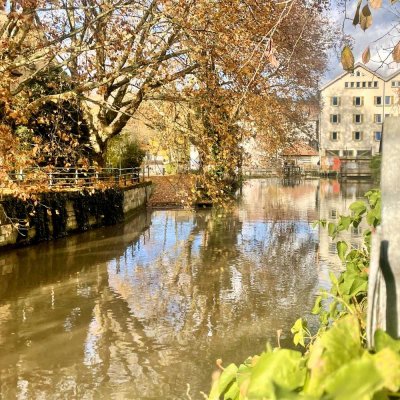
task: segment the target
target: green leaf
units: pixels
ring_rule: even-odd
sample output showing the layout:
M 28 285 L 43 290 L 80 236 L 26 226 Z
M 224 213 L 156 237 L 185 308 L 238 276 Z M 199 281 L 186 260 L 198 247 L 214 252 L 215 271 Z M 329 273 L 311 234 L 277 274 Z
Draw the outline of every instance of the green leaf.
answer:
M 345 261 L 346 253 L 348 249 L 348 244 L 344 241 L 338 241 L 337 244 L 337 251 L 340 259 L 343 263 Z
M 385 348 L 373 355 L 366 354 L 366 357 L 371 358 L 375 363 L 377 369 L 380 373 L 384 381 L 383 386 L 387 389 L 393 392 L 398 392 L 400 385 L 400 355 L 395 351 L 389 348 Z
M 329 275 L 330 279 L 332 283 L 336 286 L 338 285 L 338 280 L 335 274 L 331 271 L 330 270 Z
M 353 203 L 349 206 L 349 209 L 353 212 L 355 216 L 359 216 L 363 215 L 366 211 L 366 206 L 364 202 L 360 200 Z
M 341 216 L 339 221 L 339 225 L 342 229 L 340 230 L 347 230 L 349 227 L 352 221 L 351 217 L 349 216 Z
M 382 388 L 384 382 L 374 362 L 369 359 L 365 359 L 361 360 L 354 360 L 340 367 L 336 372 L 329 376 L 324 384 L 326 391 L 336 400 L 347 400 L 351 399 L 364 400 L 368 400 L 373 398 L 373 394 Z
M 306 369 L 300 352 L 284 349 L 279 349 L 271 353 L 263 353 L 253 369 L 247 394 L 247 398 L 252 399 L 273 398 L 275 390 L 275 384 L 284 390 L 293 391 L 303 386 L 306 378 Z
M 315 315 L 319 313 L 321 309 L 322 303 L 322 296 L 318 296 L 315 301 L 315 303 L 313 308 L 311 312 L 311 313 Z
M 233 381 L 233 382 L 229 388 L 224 395 L 223 399 L 226 400 L 235 400 L 239 398 L 240 390 L 240 389 L 237 382 L 235 381 Z
M 328 228 L 328 234 L 330 237 L 334 237 L 335 235 L 336 229 L 336 225 L 334 223 L 330 222 L 329 221 Z
M 218 379 L 214 382 L 209 396 L 209 400 L 219 400 L 220 396 L 226 391 L 236 378 L 236 374 L 238 370 L 237 366 L 235 364 L 231 364 L 227 367 L 226 367 Z
M 299 318 L 295 323 L 291 329 L 291 331 L 294 335 L 293 341 L 295 345 L 301 344 L 300 345 L 304 347 L 305 347 L 304 337 L 304 333 L 306 333 L 307 323 L 301 318 Z
M 307 366 L 310 370 L 310 378 L 306 385 L 305 392 L 312 395 L 321 396 L 325 389 L 327 378 L 336 371 L 343 365 L 360 358 L 363 352 L 360 339 L 360 330 L 358 321 L 355 316 L 349 315 L 333 323 L 333 326 L 319 337 L 311 348 Z M 349 399 L 356 398 L 350 396 Z
M 384 331 L 379 329 L 375 332 L 374 338 L 375 348 L 377 352 L 381 351 L 385 348 L 389 348 L 396 352 L 400 352 L 400 340 L 396 340 L 394 339 L 388 334 Z

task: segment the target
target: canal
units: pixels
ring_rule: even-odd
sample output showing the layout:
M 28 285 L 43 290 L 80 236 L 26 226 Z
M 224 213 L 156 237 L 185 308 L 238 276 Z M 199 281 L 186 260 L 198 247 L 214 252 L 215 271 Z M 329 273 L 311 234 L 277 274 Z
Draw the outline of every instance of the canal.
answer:
M 319 288 L 328 286 L 328 272 L 340 270 L 334 247 L 325 231 L 311 226 L 313 221 L 320 218 L 334 220 L 371 187 L 369 183 L 340 183 L 336 181 L 318 180 L 295 183 L 261 179 L 246 181 L 238 205 L 229 211 L 203 210 L 193 212 L 184 210 L 143 212 L 124 224 L 93 231 L 37 246 L 4 252 L 0 256 L 0 399 L 185 399 L 188 383 L 192 400 L 201 398 L 200 391 L 208 391 L 216 359 L 222 358 L 224 364 L 243 361 L 247 356 L 261 352 L 267 343 L 277 344 L 276 331 L 282 329 L 281 345 L 291 345 L 290 327 L 296 319 L 309 313 Z M 353 230 L 347 238 L 354 248 L 361 245 L 361 231 Z

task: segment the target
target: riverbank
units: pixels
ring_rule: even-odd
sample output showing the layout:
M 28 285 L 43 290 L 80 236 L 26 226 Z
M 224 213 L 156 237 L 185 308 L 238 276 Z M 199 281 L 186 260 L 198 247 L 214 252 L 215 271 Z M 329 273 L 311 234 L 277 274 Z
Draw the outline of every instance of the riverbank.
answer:
M 78 232 L 82 232 L 102 226 L 114 225 L 147 205 L 152 191 L 152 182 L 143 182 L 132 186 L 104 189 L 106 190 L 79 190 L 49 191 L 38 195 L 38 201 L 23 201 L 10 196 L 5 196 L 0 202 L 0 248 L 7 248 L 27 245 L 59 238 Z

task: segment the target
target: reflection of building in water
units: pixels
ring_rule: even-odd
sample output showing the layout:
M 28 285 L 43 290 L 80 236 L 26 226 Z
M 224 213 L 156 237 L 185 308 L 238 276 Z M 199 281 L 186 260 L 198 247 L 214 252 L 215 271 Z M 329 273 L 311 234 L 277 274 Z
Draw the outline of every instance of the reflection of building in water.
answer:
M 243 200 L 244 206 L 240 209 L 241 219 L 250 220 L 269 220 L 273 221 L 280 220 L 299 220 L 312 222 L 318 219 L 317 200 L 316 196 L 318 185 L 318 180 L 312 180 L 301 182 L 301 184 L 283 186 L 281 179 L 272 179 L 268 180 L 251 180 L 246 182 L 245 186 L 246 195 Z
M 337 223 L 341 215 L 350 215 L 349 207 L 351 203 L 362 198 L 367 191 L 371 188 L 372 183 L 359 181 L 349 182 L 351 181 L 343 182 L 328 180 L 321 180 L 319 192 L 319 219 L 334 223 Z M 363 237 L 362 232 L 368 226 L 365 221 L 357 228 L 349 228 L 349 230 L 341 232 L 337 239 L 333 240 L 328 236 L 328 229 L 319 228 L 319 237 L 320 255 L 322 259 L 333 265 L 338 265 L 338 258 L 336 246 L 337 240 L 345 240 L 354 249 L 361 249 L 363 244 Z
M 37 251 L 22 249 L 7 258 L 6 263 L 15 267 L 3 270 L 7 275 L 0 283 L 0 350 L 1 398 L 15 398 L 18 389 L 21 397 L 32 398 L 51 397 L 57 391 L 68 397 L 111 398 L 115 394 L 121 398 L 183 398 L 186 382 L 191 382 L 192 394 L 208 389 L 210 381 L 209 370 L 217 358 L 230 362 L 239 362 L 249 355 L 263 351 L 268 340 L 275 344 L 276 329 L 283 329 L 289 344 L 289 330 L 295 320 L 312 308 L 315 294 L 321 283 L 316 263 L 319 233 L 310 226 L 318 217 L 318 201 L 326 202 L 330 195 L 334 201 L 338 187 L 330 184 L 319 190 L 318 181 L 302 182 L 299 186 L 283 187 L 278 181 L 258 180 L 248 182 L 243 189 L 244 197 L 236 209 L 224 212 L 216 210 L 184 211 L 154 211 L 150 223 L 145 214 L 126 224 L 73 237 L 39 247 L 46 250 L 46 258 L 41 261 Z M 346 188 L 345 196 L 353 196 L 353 192 Z

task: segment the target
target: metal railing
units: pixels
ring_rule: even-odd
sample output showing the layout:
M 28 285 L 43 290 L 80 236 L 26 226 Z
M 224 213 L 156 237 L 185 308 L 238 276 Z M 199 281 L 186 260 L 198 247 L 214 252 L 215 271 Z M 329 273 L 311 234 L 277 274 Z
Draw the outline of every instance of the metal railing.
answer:
M 88 168 L 73 168 L 75 167 L 63 168 L 58 167 L 54 168 L 31 168 L 17 171 L 7 172 L 11 181 L 21 186 L 40 185 L 52 188 L 85 187 L 92 187 L 97 186 L 102 183 L 109 186 L 127 186 L 138 183 L 144 180 L 144 171 L 140 168 L 96 168 L 92 167 Z

